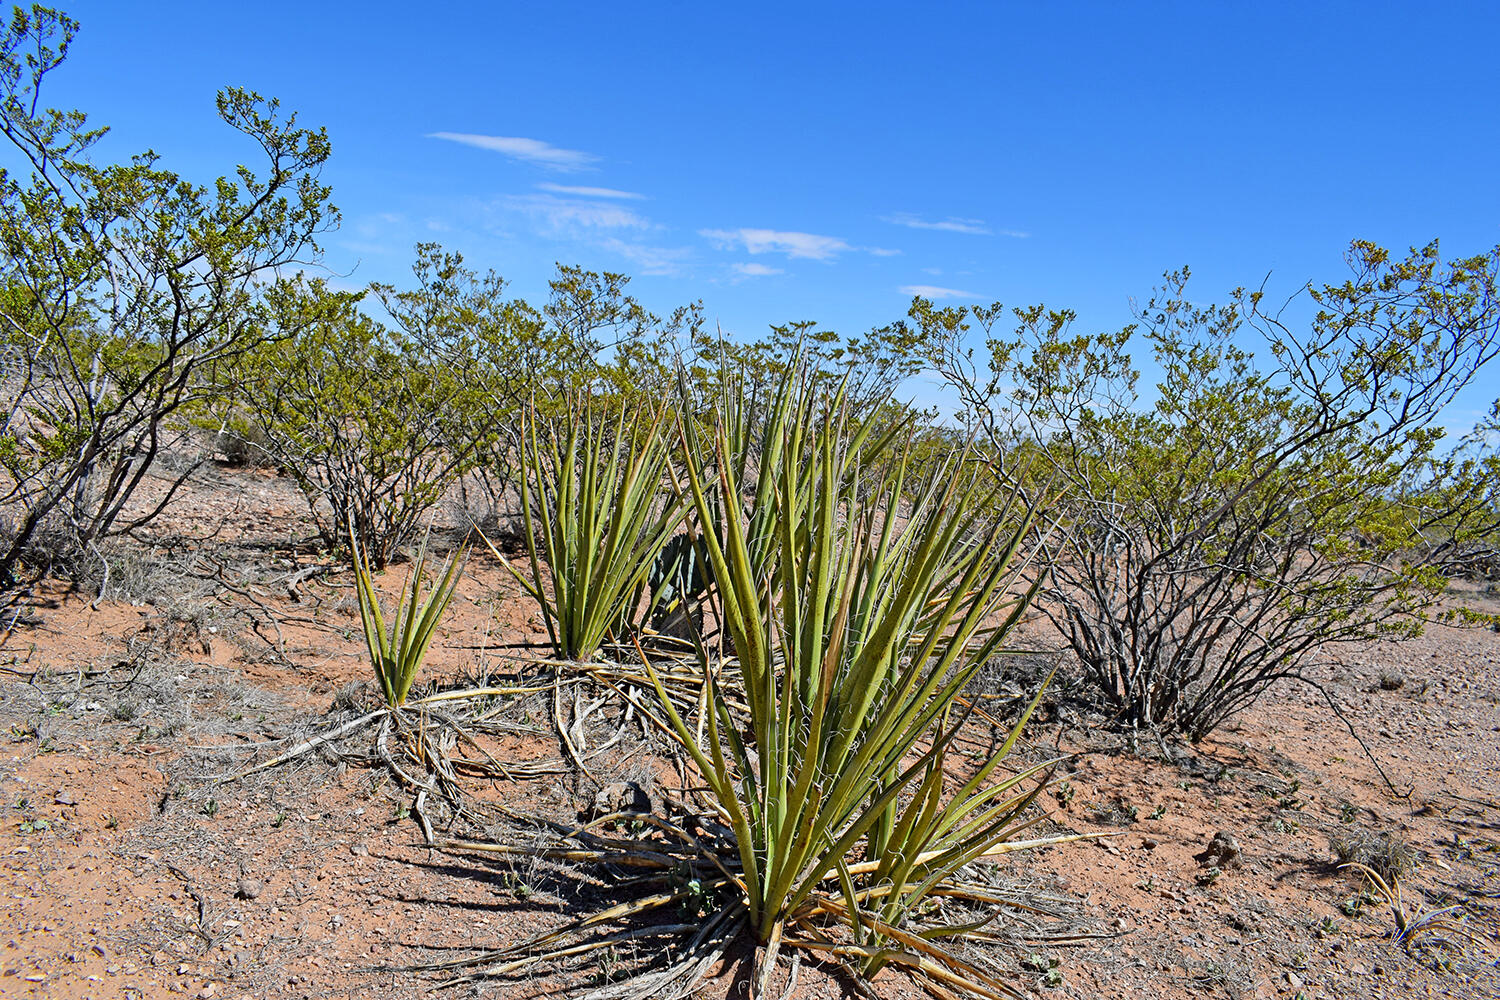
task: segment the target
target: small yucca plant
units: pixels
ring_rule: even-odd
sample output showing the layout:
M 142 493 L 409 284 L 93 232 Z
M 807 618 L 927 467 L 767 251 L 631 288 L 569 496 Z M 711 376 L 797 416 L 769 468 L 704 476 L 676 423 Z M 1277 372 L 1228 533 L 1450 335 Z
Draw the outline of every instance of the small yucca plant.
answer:
M 559 658 L 570 660 L 592 660 L 602 645 L 635 611 L 654 560 L 681 523 L 685 503 L 669 486 L 669 444 L 664 432 L 666 409 L 627 420 L 623 407 L 613 420 L 601 418 L 590 401 L 570 401 L 563 418 L 567 428 L 543 427 L 533 407 L 523 417 L 521 449 L 523 518 L 530 574 L 519 571 L 491 544 L 491 550 L 540 606 L 550 642 Z
M 778 948 L 787 944 L 833 955 L 871 976 L 890 962 L 978 996 L 1001 997 L 1011 989 L 938 942 L 978 932 L 979 926 L 913 926 L 913 913 L 934 895 L 982 903 L 986 894 L 961 875 L 971 861 L 1042 842 L 1016 842 L 1023 812 L 1044 783 L 1039 764 L 989 784 L 1014 744 L 1030 708 L 1000 749 L 951 795 L 944 795 L 946 750 L 964 722 L 960 693 L 1022 615 L 1038 585 L 1020 586 L 1018 551 L 1033 517 L 1010 497 L 978 497 L 966 484 L 961 454 L 912 487 L 904 461 L 848 410 L 841 393 L 819 392 L 792 370 L 768 416 L 754 482 L 742 481 L 742 426 L 720 419 L 707 449 L 699 430 L 681 423 L 682 460 L 724 621 L 743 678 L 748 720 L 738 715 L 706 662 L 707 734 L 700 742 L 658 683 L 660 705 L 735 835 L 747 925 L 763 949 L 755 990 L 763 996 Z M 830 921 L 847 929 L 842 939 L 828 934 Z
M 467 548 L 456 550 L 450 557 L 437 585 L 422 600 L 420 594 L 427 553 L 427 541 L 425 537 L 397 601 L 393 620 L 387 625 L 365 556 L 351 522 L 349 530 L 362 624 L 371 664 L 389 708 L 399 708 L 404 704 L 425 658 L 437 626 L 455 591 Z

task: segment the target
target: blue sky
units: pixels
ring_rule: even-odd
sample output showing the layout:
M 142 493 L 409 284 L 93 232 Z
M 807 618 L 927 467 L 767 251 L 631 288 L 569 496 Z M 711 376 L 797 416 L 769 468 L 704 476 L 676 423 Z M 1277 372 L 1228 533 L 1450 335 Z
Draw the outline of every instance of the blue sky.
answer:
M 1210 299 L 1271 273 L 1273 289 L 1343 277 L 1342 252 L 1354 237 L 1402 248 L 1440 238 L 1447 256 L 1482 252 L 1500 243 L 1500 4 L 999 3 L 657 4 L 132 3 L 92 0 L 65 6 L 84 26 L 49 103 L 79 107 L 113 128 L 111 155 L 152 147 L 184 174 L 207 180 L 251 155 L 241 139 L 214 118 L 213 92 L 227 84 L 256 88 L 329 131 L 335 156 L 325 172 L 346 222 L 327 242 L 327 265 L 353 283 L 404 278 L 414 242 L 434 240 L 511 279 L 513 293 L 540 300 L 555 261 L 631 273 L 635 293 L 657 312 L 697 298 L 728 331 L 754 337 L 769 324 L 807 318 L 848 333 L 902 317 L 914 290 L 950 303 L 994 301 L 1072 306 L 1088 328 L 1118 328 L 1165 269 L 1192 265 L 1195 297 Z M 1456 424 L 1500 393 L 1493 375 L 1452 412 Z

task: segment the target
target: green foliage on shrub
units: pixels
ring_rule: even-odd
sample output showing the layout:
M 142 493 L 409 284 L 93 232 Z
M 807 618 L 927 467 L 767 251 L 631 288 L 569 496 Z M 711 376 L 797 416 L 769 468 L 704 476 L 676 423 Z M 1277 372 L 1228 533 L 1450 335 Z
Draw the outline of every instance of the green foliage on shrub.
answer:
M 1327 644 L 1413 634 L 1443 589 L 1448 557 L 1427 543 L 1443 524 L 1453 538 L 1465 538 L 1493 505 L 1495 484 L 1483 465 L 1440 461 L 1439 413 L 1500 349 L 1500 303 L 1495 295 L 1500 252 L 1441 264 L 1435 244 L 1398 259 L 1372 244 L 1353 244 L 1350 281 L 1308 290 L 1315 314 L 1298 330 L 1264 308 L 1262 292 L 1238 290 L 1227 306 L 1197 306 L 1186 297 L 1187 271 L 1171 274 L 1164 289 L 1139 312 L 1138 323 L 1112 334 L 1076 335 L 1071 312 L 1021 308 L 1012 337 L 994 331 L 1001 309 L 937 310 L 919 300 L 912 314 L 939 345 L 936 362 L 963 398 L 967 419 L 987 437 L 992 467 L 1046 505 L 1060 521 L 1053 585 L 1038 604 L 1059 626 L 1089 677 L 1130 723 L 1204 736 L 1280 678 L 1299 677 L 1307 657 Z M 977 365 L 958 339 L 973 320 L 988 333 L 988 358 Z M 1140 392 L 1142 340 L 1161 372 L 1153 396 Z M 1258 337 L 1267 357 L 1258 360 L 1245 344 Z
M 352 522 L 360 546 L 375 567 L 383 567 L 398 547 L 412 539 L 421 522 L 456 481 L 495 446 L 496 434 L 483 430 L 481 415 L 488 410 L 488 385 L 475 348 L 480 322 L 505 322 L 506 304 L 491 297 L 486 300 L 501 316 L 484 315 L 460 298 L 447 298 L 435 309 L 427 296 L 448 277 L 443 273 L 455 261 L 423 246 L 414 268 L 420 292 L 402 293 L 380 288 L 394 323 L 380 323 L 361 310 L 366 300 L 360 293 L 331 292 L 321 281 L 304 282 L 276 299 L 282 324 L 299 327 L 297 335 L 268 341 L 233 369 L 229 403 L 237 408 L 275 464 L 295 481 L 307 499 L 312 517 L 326 543 L 337 546 Z
M 98 552 L 96 541 L 147 524 L 175 494 L 187 472 L 174 475 L 161 501 L 127 513 L 126 505 L 165 449 L 184 443 L 193 409 L 215 393 L 212 367 L 240 356 L 268 335 L 269 301 L 283 285 L 278 269 L 317 254 L 317 236 L 338 221 L 317 171 L 330 155 L 325 132 L 300 128 L 275 103 L 242 89 L 219 93 L 218 115 L 261 149 L 262 172 L 241 165 L 234 175 L 201 186 L 164 167 L 149 151 L 120 164 L 97 164 L 90 154 L 107 129 L 92 126 L 82 112 L 39 110 L 43 81 L 64 62 L 78 25 L 64 14 L 39 6 L 15 11 L 0 40 L 0 125 L 25 172 L 0 174 L 0 348 L 5 357 L 0 438 L 0 508 L 0 583 L 13 582 L 25 562 L 38 574 L 63 550 Z

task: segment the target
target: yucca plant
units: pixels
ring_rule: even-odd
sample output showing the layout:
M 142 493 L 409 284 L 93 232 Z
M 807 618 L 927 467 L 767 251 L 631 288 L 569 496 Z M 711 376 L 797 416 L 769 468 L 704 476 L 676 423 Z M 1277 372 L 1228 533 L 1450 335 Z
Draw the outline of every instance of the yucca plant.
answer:
M 637 609 L 653 560 L 681 523 L 686 501 L 668 486 L 670 470 L 665 407 L 628 420 L 622 406 L 612 421 L 598 413 L 592 400 L 569 400 L 561 425 L 543 423 L 532 406 L 523 418 L 521 448 L 523 518 L 530 574 L 517 570 L 492 544 L 490 548 L 540 606 L 550 642 L 559 659 L 592 660 L 606 639 L 627 623 Z
M 453 596 L 467 549 L 462 547 L 451 555 L 437 585 L 422 599 L 420 594 L 427 553 L 427 541 L 425 537 L 395 606 L 394 617 L 387 626 L 366 557 L 351 521 L 349 529 L 361 619 L 371 664 L 388 708 L 399 708 L 404 704 L 425 658 L 437 626 Z
M 793 369 L 769 415 L 755 481 L 741 481 L 733 423 L 717 420 L 708 451 L 694 428 L 679 423 L 683 466 L 724 620 L 743 679 L 748 719 L 737 716 L 706 661 L 707 735 L 700 743 L 659 684 L 660 709 L 695 762 L 736 843 L 747 925 L 762 949 L 755 989 L 763 994 L 779 947 L 790 945 L 829 953 L 870 975 L 895 962 L 941 983 L 987 997 L 1007 995 L 1010 988 L 936 942 L 942 937 L 979 933 L 981 925 L 909 927 L 917 904 L 936 895 L 985 902 L 985 893 L 961 877 L 969 862 L 1023 846 L 1013 840 L 1047 765 L 1033 765 L 989 785 L 1016 740 L 1025 716 L 999 751 L 952 795 L 944 795 L 946 750 L 964 723 L 960 693 L 1021 617 L 1042 574 L 1021 587 L 1019 547 L 1035 515 L 1008 497 L 978 497 L 963 487 L 963 455 L 954 456 L 909 491 L 904 457 L 867 445 L 871 429 L 850 414 L 841 393 L 812 389 Z M 841 938 L 829 935 L 830 922 L 848 928 Z M 872 453 L 879 468 L 861 467 Z

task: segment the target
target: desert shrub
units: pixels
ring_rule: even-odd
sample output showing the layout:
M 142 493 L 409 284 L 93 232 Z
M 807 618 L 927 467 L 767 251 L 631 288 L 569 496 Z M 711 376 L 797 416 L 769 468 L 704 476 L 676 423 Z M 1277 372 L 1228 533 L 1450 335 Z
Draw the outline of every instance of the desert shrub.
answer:
M 261 428 L 244 413 L 231 410 L 226 415 L 210 424 L 210 450 L 216 459 L 231 467 L 244 468 L 263 468 L 272 464 L 272 444 Z M 216 400 L 218 406 L 210 405 L 209 410 L 222 409 L 223 398 Z
M 418 244 L 411 285 L 402 289 L 385 283 L 370 286 L 368 297 L 378 304 L 407 341 L 421 348 L 424 362 L 445 368 L 455 391 L 429 411 L 422 409 L 434 449 L 456 459 L 448 476 L 459 481 L 468 504 L 484 521 L 507 511 L 507 497 L 515 492 L 520 411 L 540 385 L 559 392 L 575 365 L 592 363 L 592 355 L 580 359 L 547 318 L 522 300 L 506 297 L 507 282 L 494 271 L 477 272 L 465 266 L 463 257 L 433 244 Z
M 807 320 L 772 326 L 766 336 L 739 344 L 696 327 L 689 330 L 690 352 L 681 373 L 683 382 L 695 388 L 694 397 L 703 406 L 722 400 L 721 381 L 732 374 L 732 380 L 745 386 L 753 397 L 769 399 L 792 368 L 823 390 L 841 389 L 848 406 L 862 415 L 889 405 L 904 412 L 905 408 L 893 394 L 925 365 L 918 330 L 904 321 L 877 327 L 859 335 L 841 335 Z
M 256 435 L 272 461 L 299 485 L 322 539 L 332 547 L 341 544 L 351 523 L 361 549 L 376 568 L 383 567 L 400 546 L 413 538 L 422 520 L 482 450 L 488 439 L 455 433 L 455 427 L 472 425 L 480 389 L 465 370 L 448 362 L 464 351 L 465 333 L 436 324 L 388 326 L 361 312 L 361 295 L 329 291 L 320 281 L 305 282 L 277 301 L 284 315 L 316 317 L 295 336 L 262 345 L 233 371 L 235 388 L 226 397 L 250 425 L 244 436 Z
M 36 572 L 38 533 L 46 527 L 66 549 L 92 550 L 99 540 L 141 527 L 160 512 L 192 469 L 178 468 L 161 500 L 141 510 L 126 506 L 164 449 L 191 433 L 189 413 L 214 390 L 205 373 L 282 331 L 269 324 L 267 298 L 281 285 L 277 269 L 317 254 L 316 237 L 338 218 L 316 173 L 330 153 L 325 133 L 300 128 L 272 102 L 238 88 L 218 94 L 218 115 L 264 152 L 265 174 L 240 166 L 235 177 L 200 186 L 161 166 L 155 154 L 145 153 L 121 164 L 96 164 L 89 152 L 107 130 L 91 126 L 82 112 L 38 110 L 43 80 L 62 64 L 79 25 L 53 10 L 17 8 L 0 40 L 0 123 L 20 170 L 0 174 L 0 350 L 8 357 L 0 445 L 0 506 L 6 511 L 0 537 L 0 584 L 12 584 L 25 564 Z
M 1472 467 L 1440 462 L 1438 414 L 1500 349 L 1499 252 L 1441 265 L 1436 243 L 1399 260 L 1369 243 L 1356 243 L 1350 252 L 1351 280 L 1307 290 L 1315 310 L 1302 333 L 1262 308 L 1262 293 L 1238 290 L 1228 306 L 1197 306 L 1185 297 L 1186 270 L 1172 275 L 1131 326 L 1117 333 L 1074 335 L 1071 312 L 1023 308 L 1014 337 L 993 331 L 1000 309 L 938 310 L 918 301 L 912 315 L 931 332 L 941 370 L 963 398 L 969 423 L 987 437 L 991 467 L 1032 496 L 1044 496 L 1058 524 L 1053 581 L 1040 605 L 1058 626 L 1088 677 L 1129 723 L 1202 737 L 1281 678 L 1297 678 L 1308 654 L 1328 644 L 1412 635 L 1442 591 L 1449 554 L 1419 544 L 1442 518 L 1481 508 L 1495 485 Z M 1142 370 L 1130 351 L 1143 337 L 1161 373 L 1153 399 L 1138 391 Z M 990 334 L 984 374 L 959 338 L 972 319 Z M 1260 336 L 1271 361 L 1263 366 L 1243 345 L 1253 333 Z
M 1434 458 L 1429 468 L 1420 470 L 1408 492 L 1420 500 L 1415 507 L 1421 518 L 1412 546 L 1411 558 L 1433 567 L 1446 576 L 1491 581 L 1500 580 L 1500 400 L 1495 401 L 1488 415 L 1450 453 Z

